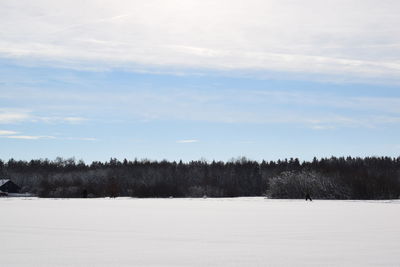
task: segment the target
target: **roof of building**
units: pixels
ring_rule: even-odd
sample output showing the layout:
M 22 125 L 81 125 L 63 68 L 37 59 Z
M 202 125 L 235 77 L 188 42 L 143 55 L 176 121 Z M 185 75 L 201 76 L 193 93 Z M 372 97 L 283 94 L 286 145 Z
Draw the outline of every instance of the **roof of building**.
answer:
M 10 181 L 10 179 L 0 179 L 0 186 L 1 186 Z

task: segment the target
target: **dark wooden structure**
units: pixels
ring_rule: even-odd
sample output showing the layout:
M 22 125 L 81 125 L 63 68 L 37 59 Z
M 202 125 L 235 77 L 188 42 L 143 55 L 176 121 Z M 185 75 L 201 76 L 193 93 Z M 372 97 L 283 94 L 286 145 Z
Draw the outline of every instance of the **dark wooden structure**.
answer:
M 10 193 L 19 193 L 21 189 L 20 187 L 10 180 L 8 179 L 0 179 L 0 191 Z

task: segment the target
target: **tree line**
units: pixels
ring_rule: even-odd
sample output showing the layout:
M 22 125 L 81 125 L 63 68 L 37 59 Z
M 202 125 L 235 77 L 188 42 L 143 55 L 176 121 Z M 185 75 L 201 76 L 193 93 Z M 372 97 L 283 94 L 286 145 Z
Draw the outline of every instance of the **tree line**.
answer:
M 26 161 L 11 159 L 7 161 L 0 160 L 0 178 L 10 179 L 19 185 L 23 192 L 33 193 L 41 197 L 113 197 L 120 196 L 143 197 L 214 197 L 267 196 L 273 198 L 303 198 L 307 192 L 314 198 L 325 199 L 394 199 L 400 197 L 400 158 L 382 157 L 371 157 L 361 158 L 347 157 L 315 158 L 311 161 L 305 161 L 301 162 L 296 158 L 274 161 L 268 161 L 257 162 L 242 157 L 227 162 L 198 160 L 189 162 L 138 160 L 118 160 L 112 157 L 109 161 L 103 162 L 95 161 L 89 164 L 81 160 L 57 158 L 55 160 L 41 159 Z

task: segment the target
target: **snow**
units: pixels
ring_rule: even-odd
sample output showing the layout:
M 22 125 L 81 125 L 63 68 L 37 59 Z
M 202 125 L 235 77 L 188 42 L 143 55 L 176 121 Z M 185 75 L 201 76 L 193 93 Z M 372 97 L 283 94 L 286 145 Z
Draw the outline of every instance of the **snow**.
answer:
M 0 186 L 1 186 L 10 181 L 9 179 L 0 179 Z
M 342 201 L 316 200 L 312 202 L 301 200 L 271 200 L 262 198 L 188 199 L 134 199 L 128 198 L 106 199 L 49 199 L 27 198 L 0 198 L 0 266 L 400 266 L 400 201 Z

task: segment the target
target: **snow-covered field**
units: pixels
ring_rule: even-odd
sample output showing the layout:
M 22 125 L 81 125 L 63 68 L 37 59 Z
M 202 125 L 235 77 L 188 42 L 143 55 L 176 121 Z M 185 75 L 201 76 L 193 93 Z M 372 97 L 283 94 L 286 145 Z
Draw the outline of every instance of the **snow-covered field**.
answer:
M 0 198 L 0 266 L 400 266 L 400 201 L 321 201 L 306 202 L 302 200 L 269 200 L 261 198 L 207 199 L 131 199 L 127 198 L 111 199 L 44 199 Z

